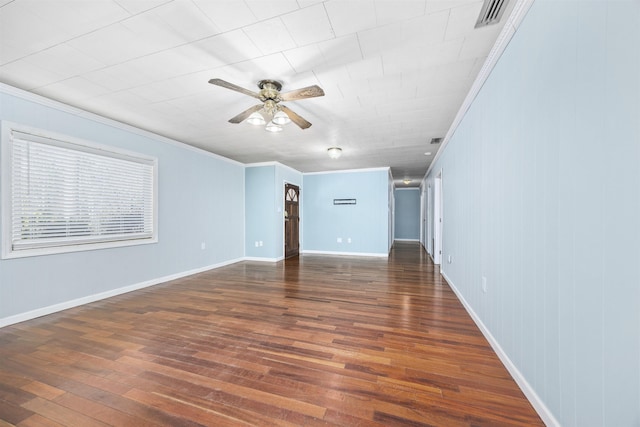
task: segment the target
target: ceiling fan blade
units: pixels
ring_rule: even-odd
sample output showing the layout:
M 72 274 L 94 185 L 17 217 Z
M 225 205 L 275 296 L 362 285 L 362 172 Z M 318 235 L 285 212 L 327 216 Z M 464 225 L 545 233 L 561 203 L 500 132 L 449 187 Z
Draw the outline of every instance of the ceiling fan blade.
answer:
M 325 95 L 323 89 L 316 85 L 312 85 L 307 87 L 295 90 L 280 94 L 280 98 L 284 101 L 292 101 L 309 98 L 317 97 Z
M 287 115 L 291 120 L 293 122 L 297 125 L 302 129 L 306 129 L 310 127 L 312 124 L 287 107 L 283 105 L 279 105 L 279 109 L 286 113 Z
M 215 85 L 236 91 L 250 96 L 255 98 L 260 99 L 259 94 L 255 92 L 241 87 L 218 78 L 208 80 L 209 83 Z
M 248 118 L 251 114 L 260 110 L 265 106 L 263 104 L 259 104 L 254 106 L 253 106 L 239 114 L 229 120 L 230 123 L 239 123 L 243 121 Z

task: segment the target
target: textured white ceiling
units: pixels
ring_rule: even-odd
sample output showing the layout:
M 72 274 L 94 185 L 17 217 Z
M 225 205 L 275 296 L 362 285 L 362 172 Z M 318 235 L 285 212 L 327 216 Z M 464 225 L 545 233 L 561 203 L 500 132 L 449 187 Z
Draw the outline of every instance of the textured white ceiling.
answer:
M 15 0 L 0 0 L 0 81 L 245 163 L 277 161 L 303 172 L 311 172 L 389 166 L 400 187 L 404 178 L 412 179 L 412 185 L 418 185 L 439 146 L 428 144 L 432 138 L 444 137 L 509 14 L 510 4 L 500 24 L 474 29 L 483 0 Z M 283 92 L 315 84 L 323 88 L 326 96 L 290 102 L 286 105 L 314 125 L 305 131 L 290 123 L 282 133 L 272 134 L 247 123 L 231 124 L 227 120 L 258 102 L 251 97 L 206 83 L 212 78 L 220 78 L 256 92 L 259 79 L 274 79 L 283 83 Z M 336 145 L 343 149 L 343 156 L 335 161 L 327 156 L 326 148 Z

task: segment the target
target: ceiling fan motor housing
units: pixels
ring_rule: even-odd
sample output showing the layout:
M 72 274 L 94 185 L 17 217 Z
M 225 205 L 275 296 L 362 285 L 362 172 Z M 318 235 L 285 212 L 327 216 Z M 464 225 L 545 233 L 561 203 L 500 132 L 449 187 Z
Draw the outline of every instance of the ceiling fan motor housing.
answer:
M 260 99 L 264 102 L 268 100 L 271 100 L 277 103 L 281 101 L 280 95 L 280 91 L 282 87 L 281 83 L 277 81 L 273 80 L 262 80 L 258 82 L 258 87 L 261 89 L 259 93 Z

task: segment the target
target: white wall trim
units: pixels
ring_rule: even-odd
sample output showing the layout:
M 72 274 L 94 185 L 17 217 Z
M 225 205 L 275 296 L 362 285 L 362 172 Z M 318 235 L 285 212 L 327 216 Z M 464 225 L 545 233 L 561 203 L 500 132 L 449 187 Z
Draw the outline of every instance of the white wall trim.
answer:
M 247 168 L 256 167 L 275 166 L 279 166 L 285 169 L 287 169 L 295 173 L 302 174 L 302 172 L 282 163 L 278 161 L 265 161 L 267 162 L 262 162 L 250 163 L 243 165 Z
M 361 172 L 380 171 L 390 171 L 390 167 L 379 167 L 375 168 L 370 168 L 354 169 L 338 170 L 330 171 L 308 172 L 303 173 L 303 176 L 310 175 L 332 174 L 341 173 L 357 173 Z
M 54 313 L 79 306 L 141 289 L 184 277 L 243 261 L 241 258 L 231 260 L 174 274 L 165 276 L 107 291 L 96 294 L 83 297 L 41 308 L 14 315 L 0 319 L 0 328 Z
M 445 279 L 460 301 L 489 343 L 534 408 L 547 427 L 560 427 L 561 425 L 554 416 L 523 375 L 502 348 L 499 343 L 472 308 L 450 278 L 441 269 L 441 274 Z
M 148 131 L 141 129 L 131 125 L 101 116 L 98 114 L 83 110 L 55 100 L 2 83 L 0 83 L 0 93 L 2 93 L 13 96 L 48 107 L 56 109 L 62 112 L 70 114 L 99 123 L 155 140 L 185 149 L 207 156 L 238 165 L 243 166 L 245 164 L 179 141 Z
M 326 255 L 354 256 L 373 257 L 382 257 L 387 258 L 389 253 L 375 253 L 353 252 L 327 251 L 311 250 L 305 250 L 300 252 L 301 254 Z
M 325 174 L 346 173 L 371 172 L 369 171 L 388 171 L 391 177 L 391 171 L 390 167 L 382 167 L 366 168 L 356 169 L 334 170 L 327 171 L 307 172 L 303 172 L 281 163 L 277 161 L 267 161 L 265 162 L 260 162 L 244 164 L 245 168 L 259 167 L 272 166 L 280 166 L 289 170 L 296 173 L 302 174 L 303 176 L 308 175 L 321 175 Z M 402 188 L 405 189 L 413 189 L 411 188 Z
M 503 53 L 531 6 L 535 0 L 517 0 L 515 5 L 505 24 L 474 82 L 464 100 L 444 138 L 439 149 L 430 164 L 424 177 L 428 176 L 442 154 L 446 146 L 450 140 L 469 109 Z
M 267 257 L 245 257 L 241 260 L 246 261 L 269 262 L 273 263 L 278 262 L 284 260 L 284 256 L 278 256 L 280 257 L 275 257 L 271 258 Z

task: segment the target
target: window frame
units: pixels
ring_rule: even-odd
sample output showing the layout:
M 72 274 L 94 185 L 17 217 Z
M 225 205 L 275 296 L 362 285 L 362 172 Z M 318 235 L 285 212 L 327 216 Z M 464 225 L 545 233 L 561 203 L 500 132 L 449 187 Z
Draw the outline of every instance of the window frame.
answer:
M 85 251 L 112 248 L 158 243 L 158 158 L 74 137 L 2 120 L 0 124 L 0 194 L 1 208 L 0 213 L 1 227 L 0 236 L 2 249 L 1 254 L 1 259 L 7 259 Z M 12 136 L 13 131 L 59 142 L 65 148 L 110 158 L 123 159 L 151 166 L 152 170 L 152 182 L 151 187 L 152 231 L 149 237 L 137 237 L 123 240 L 121 235 L 106 240 L 89 242 L 74 242 L 74 238 L 62 239 L 61 243 L 53 245 L 49 242 L 44 242 L 40 245 L 14 249 L 12 238 L 12 215 L 13 145 Z

